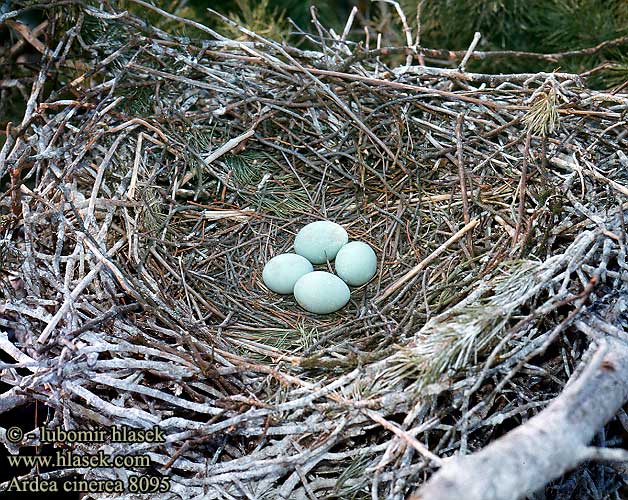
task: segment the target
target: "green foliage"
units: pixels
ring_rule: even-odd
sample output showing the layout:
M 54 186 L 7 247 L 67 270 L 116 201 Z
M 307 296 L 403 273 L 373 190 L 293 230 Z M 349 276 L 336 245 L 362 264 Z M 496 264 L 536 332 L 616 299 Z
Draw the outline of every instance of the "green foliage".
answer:
M 144 117 L 149 116 L 153 108 L 154 88 L 147 86 L 136 86 L 125 89 L 126 93 L 125 95 L 126 99 L 123 103 L 123 107 L 130 115 Z
M 561 51 L 594 45 L 602 41 L 614 38 L 626 32 L 628 18 L 621 19 L 616 12 L 624 1 L 576 0 L 554 0 L 549 2 L 542 2 L 536 9 L 532 10 L 532 23 L 530 31 L 534 36 L 533 40 L 544 52 Z M 624 23 L 623 30 L 620 23 Z
M 115 21 L 108 21 L 106 24 L 103 20 L 93 16 L 85 16 L 81 28 L 80 32 L 82 40 L 87 44 L 91 46 L 95 45 L 106 46 L 108 50 L 112 52 L 128 41 L 127 32 L 121 24 Z M 67 21 L 78 20 L 79 14 L 79 9 L 75 9 L 75 15 L 67 17 Z M 70 24 L 65 29 L 71 29 Z
M 333 492 L 328 493 L 326 498 L 331 499 L 355 500 L 371 498 L 368 486 L 368 482 L 364 480 L 369 462 L 368 457 L 357 454 L 349 465 L 338 478 Z
M 271 8 L 268 0 L 235 0 L 240 12 L 231 13 L 231 17 L 239 24 L 258 34 L 271 39 L 280 40 L 288 35 L 288 29 L 285 17 L 285 10 L 280 11 L 276 8 Z M 227 25 L 226 29 L 235 38 L 243 38 L 243 34 L 235 28 Z
M 288 36 L 290 29 L 286 18 L 292 19 L 298 26 L 307 27 L 309 20 L 309 8 L 311 2 L 296 0 L 224 0 L 216 2 L 208 2 L 204 0 L 189 0 L 188 4 L 196 19 L 210 26 L 223 30 L 228 34 L 240 37 L 241 33 L 233 31 L 232 27 L 226 26 L 208 11 L 207 6 L 237 21 L 247 28 L 260 34 L 278 40 Z M 165 6 L 168 2 L 160 0 Z
M 424 45 L 452 49 L 466 49 L 476 31 L 481 32 L 483 38 L 479 48 L 490 50 L 508 49 L 541 52 L 561 51 L 594 45 L 599 42 L 626 34 L 628 30 L 628 10 L 625 0 L 425 0 L 421 17 L 423 26 L 422 35 Z M 405 0 L 403 4 L 407 13 L 416 12 L 418 0 Z
M 592 85 L 596 87 L 612 87 L 621 85 L 628 80 L 628 54 L 624 53 L 620 53 L 597 74 L 591 80 Z
M 547 53 L 562 52 L 594 46 L 602 42 L 628 34 L 628 2 L 623 0 L 425 0 L 422 12 L 422 46 L 462 50 L 467 48 L 473 37 L 474 32 L 479 31 L 483 36 L 477 50 L 511 50 Z M 557 63 L 523 58 L 496 59 L 473 61 L 468 65 L 468 69 L 493 73 L 516 71 L 548 71 L 557 70 L 580 73 L 591 69 L 607 61 L 611 61 L 610 67 L 615 73 L 615 78 L 607 71 L 592 80 L 598 86 L 607 86 L 618 82 L 626 73 L 625 60 L 628 55 L 628 47 L 624 47 L 599 52 L 593 55 L 584 55 L 561 59 Z M 408 14 L 416 11 L 419 0 L 404 0 L 403 5 Z
M 451 49 L 466 49 L 477 30 L 483 35 L 483 44 L 495 49 L 513 48 L 513 44 L 523 47 L 529 38 L 523 35 L 531 24 L 531 13 L 540 0 L 426 0 L 423 5 L 421 18 L 422 28 L 422 44 L 426 46 Z M 404 0 L 402 4 L 410 20 L 417 9 L 418 0 Z

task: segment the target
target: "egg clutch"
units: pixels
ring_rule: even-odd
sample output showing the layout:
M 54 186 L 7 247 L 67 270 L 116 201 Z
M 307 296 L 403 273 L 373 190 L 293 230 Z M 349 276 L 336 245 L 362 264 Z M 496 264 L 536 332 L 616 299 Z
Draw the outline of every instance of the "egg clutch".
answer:
M 377 259 L 375 252 L 368 244 L 357 241 L 348 242 L 348 234 L 342 226 L 330 221 L 316 221 L 305 226 L 297 233 L 294 243 L 294 253 L 286 253 L 275 256 L 264 266 L 262 278 L 266 286 L 271 290 L 280 294 L 294 294 L 297 303 L 307 311 L 318 314 L 327 314 L 337 311 L 346 305 L 350 298 L 350 290 L 348 286 L 360 286 L 371 280 L 376 273 Z M 315 271 L 312 264 L 322 264 L 335 260 L 334 266 L 337 275 L 323 271 Z

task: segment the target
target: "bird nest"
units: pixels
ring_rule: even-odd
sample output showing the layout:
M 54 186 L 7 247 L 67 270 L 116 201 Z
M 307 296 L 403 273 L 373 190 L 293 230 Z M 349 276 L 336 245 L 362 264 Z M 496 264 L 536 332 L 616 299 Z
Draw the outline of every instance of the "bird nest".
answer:
M 0 156 L 2 231 L 0 246 L 3 302 L 0 306 L 3 393 L 0 402 L 4 416 L 38 403 L 40 421 L 21 422 L 24 436 L 18 441 L 3 430 L 1 440 L 10 452 L 46 443 L 41 428 L 62 430 L 161 429 L 164 440 L 64 442 L 76 455 L 146 456 L 150 463 L 96 468 L 82 466 L 26 471 L 20 479 L 124 481 L 125 493 L 91 492 L 92 498 L 132 498 L 130 477 L 169 478 L 155 498 L 404 498 L 451 455 L 471 453 L 538 413 L 582 366 L 594 334 L 584 323 L 603 322 L 627 288 L 625 215 L 627 207 L 626 94 L 590 90 L 576 74 L 487 75 L 465 72 L 463 63 L 483 54 L 447 52 L 461 67 L 426 67 L 417 48 L 376 48 L 351 42 L 317 24 L 318 36 L 308 35 L 309 50 L 266 39 L 239 27 L 243 37 L 234 39 L 136 0 L 132 1 L 164 22 L 161 28 L 108 5 L 48 5 L 46 21 L 32 30 L 11 23 L 38 52 L 41 64 L 1 80 L 3 97 L 24 98 L 23 117 L 7 125 Z M 378 254 L 378 271 L 372 282 L 352 290 L 350 303 L 338 313 L 319 317 L 302 310 L 292 297 L 270 293 L 261 280 L 262 265 L 275 255 L 290 251 L 297 230 L 315 219 L 341 223 L 351 239 L 368 242 Z M 600 499 L 617 494 L 620 472 L 608 465 L 587 465 L 587 479 L 605 477 Z M 547 486 L 557 496 L 581 490 L 582 469 Z M 15 54 L 8 44 L 0 56 L 5 66 Z M 9 24 L 20 10 L 1 15 Z M 619 433 L 609 427 L 607 440 Z M 617 312 L 615 326 L 626 319 Z

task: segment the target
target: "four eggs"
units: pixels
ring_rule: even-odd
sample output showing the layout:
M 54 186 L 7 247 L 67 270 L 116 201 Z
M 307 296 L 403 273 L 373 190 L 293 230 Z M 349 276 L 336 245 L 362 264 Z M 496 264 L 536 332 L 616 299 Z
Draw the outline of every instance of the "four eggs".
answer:
M 297 233 L 294 244 L 295 253 L 280 254 L 271 259 L 264 267 L 262 277 L 266 286 L 276 293 L 285 294 L 293 293 L 298 304 L 306 310 L 318 314 L 326 314 L 339 310 L 347 304 L 350 298 L 350 291 L 347 285 L 360 286 L 371 280 L 376 273 L 377 259 L 375 253 L 369 245 L 358 241 L 348 242 L 348 235 L 343 227 L 330 221 L 316 221 L 305 226 Z M 322 264 L 335 259 L 336 275 L 323 271 L 314 271 L 313 264 Z

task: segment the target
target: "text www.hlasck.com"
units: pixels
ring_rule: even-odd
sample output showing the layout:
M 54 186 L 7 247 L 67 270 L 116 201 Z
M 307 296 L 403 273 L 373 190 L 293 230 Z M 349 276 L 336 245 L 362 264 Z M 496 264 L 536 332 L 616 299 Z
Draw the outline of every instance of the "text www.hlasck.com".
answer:
M 70 451 L 63 452 L 58 450 L 54 455 L 35 455 L 15 456 L 9 455 L 7 458 L 11 467 L 21 467 L 19 466 L 33 467 L 37 466 L 46 468 L 51 467 L 61 468 L 70 467 L 89 467 L 93 468 L 130 467 L 150 467 L 150 459 L 148 455 L 122 455 L 114 456 L 108 455 L 101 451 L 95 454 L 79 455 Z

